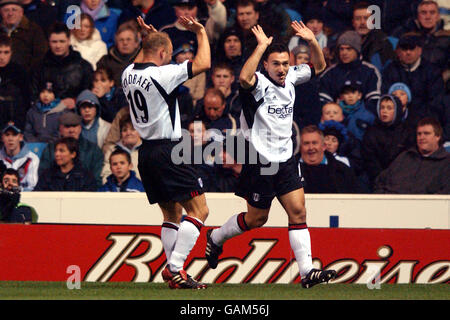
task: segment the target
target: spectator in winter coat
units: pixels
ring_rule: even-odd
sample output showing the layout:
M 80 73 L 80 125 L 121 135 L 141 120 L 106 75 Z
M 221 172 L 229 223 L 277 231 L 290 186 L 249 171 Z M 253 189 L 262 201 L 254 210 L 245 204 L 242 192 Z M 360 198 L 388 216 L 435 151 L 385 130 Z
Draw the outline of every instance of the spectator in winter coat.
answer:
M 100 104 L 98 98 L 89 90 L 84 90 L 77 98 L 77 112 L 81 115 L 82 121 L 82 128 L 81 135 L 87 140 L 95 144 L 97 144 L 100 149 L 102 148 L 104 141 L 109 131 L 111 124 L 100 118 Z
M 405 83 L 409 88 L 413 97 L 409 109 L 409 117 L 413 124 L 415 125 L 419 119 L 428 116 L 436 117 L 443 124 L 443 105 L 444 83 L 440 71 L 422 57 L 422 45 L 420 40 L 416 35 L 406 34 L 399 41 L 396 51 L 397 55 L 397 59 L 388 65 L 383 72 L 383 79 L 382 92 L 388 92 L 388 90 L 394 83 L 399 82 Z
M 20 0 L 24 9 L 24 13 L 27 18 L 40 26 L 44 32 L 46 37 L 48 35 L 48 31 L 50 27 L 53 23 L 57 21 L 58 17 L 58 12 L 56 7 L 50 4 L 50 1 L 34 0 Z
M 12 42 L 11 38 L 4 34 L 0 34 L 0 117 L 0 127 L 4 127 L 9 121 L 14 121 L 17 127 L 23 129 L 25 125 L 25 116 L 30 106 L 30 78 L 27 72 L 18 64 L 11 61 L 13 53 L 12 48 Z
M 398 38 L 401 38 L 404 34 L 412 32 L 417 33 L 422 44 L 422 57 L 432 64 L 442 72 L 450 67 L 450 30 L 444 30 L 444 22 L 440 16 L 438 4 L 434 1 L 424 0 L 417 6 L 417 16 L 407 20 L 405 24 L 394 30 L 393 35 Z
M 112 152 L 109 158 L 110 169 L 112 173 L 107 177 L 107 182 L 97 191 L 106 192 L 143 192 L 145 191 L 143 187 L 142 182 L 137 178 L 135 172 L 131 169 L 133 169 L 133 163 L 132 165 L 130 154 L 126 151 L 120 148 L 118 148 Z
M 391 165 L 378 176 L 375 183 L 375 193 L 417 194 L 450 194 L 450 154 L 443 148 L 443 131 L 438 121 L 432 118 L 423 118 L 418 123 L 416 133 L 417 145 L 414 147 L 402 152 L 391 164 Z
M 25 191 L 31 191 L 36 185 L 38 181 L 38 169 L 40 161 L 37 155 L 32 152 L 23 141 L 23 135 L 21 130 L 14 125 L 14 123 L 11 123 L 2 129 L 2 138 L 3 146 L 0 152 L 0 160 L 4 163 L 7 168 L 13 168 L 19 172 L 21 188 Z
M 378 116 L 373 126 L 368 128 L 364 136 L 362 146 L 362 153 L 365 169 L 368 175 L 371 188 L 372 190 L 376 177 L 380 174 L 382 170 L 385 170 L 400 153 L 414 145 L 414 129 L 405 121 L 404 114 L 400 100 L 394 96 L 390 95 L 384 95 L 380 100 L 377 110 Z
M 319 11 L 311 11 L 306 12 L 305 16 L 302 20 L 305 24 L 314 34 L 319 44 L 322 49 L 327 47 L 328 39 L 324 32 L 324 23 L 322 15 Z M 288 46 L 292 52 L 293 48 L 301 44 L 304 44 L 304 42 L 301 38 L 297 36 L 293 36 L 290 40 Z
M 59 122 L 59 118 L 67 109 L 66 105 L 60 99 L 55 96 L 53 85 L 50 81 L 39 89 L 39 99 L 34 104 L 32 108 L 27 113 L 24 135 L 26 142 L 43 142 L 48 143 L 55 142 L 59 137 L 58 132 Z
M 348 166 L 351 167 L 350 161 L 347 157 L 343 156 L 339 149 L 348 138 L 347 132 L 347 128 L 342 124 L 336 121 L 330 120 L 319 124 L 318 126 L 323 132 L 326 151 L 330 153 L 338 160 L 342 162 Z
M 97 191 L 96 182 L 91 172 L 83 168 L 78 158 L 79 153 L 78 142 L 75 138 L 67 137 L 57 141 L 54 146 L 54 162 L 52 166 L 42 171 L 39 177 L 39 181 L 34 191 Z
M 101 175 L 103 183 L 106 183 L 107 177 L 112 173 L 109 160 L 111 155 L 115 150 L 119 148 L 126 151 L 130 154 L 131 162 L 133 168 L 136 168 L 136 177 L 140 180 L 140 175 L 138 169 L 138 159 L 139 147 L 141 146 L 142 142 L 139 134 L 133 126 L 129 113 L 127 116 L 120 120 L 120 140 L 115 143 L 110 145 L 105 148 L 103 166 Z
M 55 95 L 60 98 L 69 109 L 75 108 L 76 97 L 84 90 L 90 88 L 92 81 L 92 74 L 93 70 L 89 62 L 83 59 L 79 52 L 73 50 L 70 44 L 70 32 L 65 24 L 58 22 L 51 27 L 49 34 L 49 41 L 50 49 L 34 70 L 32 81 L 32 90 L 34 99 L 37 99 L 40 87 L 47 82 L 53 82 Z
M 114 46 L 110 47 L 107 54 L 100 59 L 97 64 L 97 68 L 103 67 L 111 69 L 113 74 L 116 87 L 121 87 L 121 76 L 124 69 L 131 63 L 132 63 L 137 56 L 140 50 L 140 36 L 137 29 L 136 23 L 134 21 L 130 21 L 119 26 L 115 34 L 115 42 Z
M 362 44 L 361 53 L 363 60 L 375 65 L 379 71 L 382 71 L 387 62 L 394 60 L 395 56 L 394 49 L 386 34 L 380 29 L 374 27 L 370 28 L 369 21 L 372 14 L 368 8 L 370 5 L 366 2 L 361 2 L 354 6 L 352 23 L 354 30 L 362 37 Z
M 328 68 L 320 77 L 320 81 L 319 94 L 322 105 L 328 102 L 336 101 L 339 97 L 340 91 L 346 81 L 357 81 L 361 83 L 362 96 L 368 110 L 375 114 L 376 104 L 380 96 L 381 90 L 381 75 L 375 66 L 367 62 L 360 59 L 361 49 L 362 43 L 360 35 L 355 31 L 346 31 L 338 38 L 336 47 L 338 51 L 339 62 Z
M 12 50 L 13 52 L 12 61 L 22 66 L 27 72 L 31 72 L 32 68 L 38 61 L 42 59 L 46 52 L 48 47 L 44 32 L 39 25 L 29 20 L 24 14 L 23 6 L 20 0 L 0 0 L 0 12 L 1 18 L 0 33 L 5 34 L 12 38 Z
M 312 125 L 304 128 L 301 133 L 301 141 L 299 166 L 300 174 L 305 191 L 305 193 L 360 193 L 361 190 L 359 182 L 352 169 L 345 164 L 335 159 L 334 156 L 326 151 L 323 133 L 317 126 Z
M 100 32 L 95 28 L 94 21 L 91 16 L 83 12 L 80 16 L 80 28 L 75 28 L 71 30 L 70 42 L 73 49 L 81 54 L 81 57 L 90 63 L 94 71 L 96 68 L 96 64 L 103 56 L 107 54 L 107 47 L 105 43 L 101 38 Z
M 77 114 L 73 112 L 66 112 L 61 115 L 59 119 L 59 133 L 61 138 L 71 137 L 78 140 L 78 154 L 77 156 L 80 161 L 79 165 L 91 172 L 97 184 L 95 190 L 102 185 L 100 176 L 103 162 L 103 154 L 97 145 L 89 141 L 81 136 L 82 127 L 81 126 L 81 117 Z M 39 177 L 45 169 L 49 168 L 53 165 L 55 157 L 55 144 L 51 143 L 42 151 L 39 168 Z
M 119 110 L 124 107 L 128 108 L 128 103 L 122 89 L 115 86 L 114 77 L 113 73 L 110 69 L 103 67 L 99 67 L 94 73 L 93 78 L 92 92 L 96 95 L 99 100 L 100 104 L 100 117 L 104 120 L 111 123 L 114 119 Z

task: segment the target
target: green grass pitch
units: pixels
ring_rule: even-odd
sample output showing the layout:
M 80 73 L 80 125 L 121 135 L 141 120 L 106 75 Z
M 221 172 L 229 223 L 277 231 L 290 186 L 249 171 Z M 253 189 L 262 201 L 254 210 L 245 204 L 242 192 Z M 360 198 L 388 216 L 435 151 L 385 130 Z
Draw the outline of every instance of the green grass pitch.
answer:
M 367 300 L 450 300 L 449 284 L 420 285 L 416 284 L 381 284 L 379 289 L 369 289 L 366 285 L 344 284 L 322 284 L 309 289 L 302 289 L 300 285 L 296 284 L 283 285 L 279 284 L 212 284 L 205 290 L 170 290 L 166 284 L 158 283 L 141 283 L 123 282 L 93 283 L 81 282 L 81 289 L 68 289 L 65 282 L 0 281 L 0 300 L 111 300 L 236 300 Z

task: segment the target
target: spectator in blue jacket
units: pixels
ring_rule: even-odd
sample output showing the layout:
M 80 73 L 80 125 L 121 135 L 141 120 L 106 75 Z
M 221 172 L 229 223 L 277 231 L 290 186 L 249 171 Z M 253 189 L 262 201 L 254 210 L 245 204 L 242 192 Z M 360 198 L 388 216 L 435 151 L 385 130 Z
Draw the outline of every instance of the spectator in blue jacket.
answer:
M 376 112 L 376 105 L 381 93 L 381 74 L 375 66 L 365 61 L 362 61 L 360 56 L 362 43 L 360 35 L 355 31 L 346 31 L 338 38 L 336 46 L 337 50 L 338 62 L 327 69 L 320 77 L 319 95 L 322 105 L 328 102 L 336 101 L 339 97 L 340 91 L 346 81 L 359 81 L 361 84 L 362 97 L 366 104 L 366 106 L 375 116 Z
M 353 133 L 356 138 L 361 141 L 366 130 L 369 126 L 373 124 L 376 116 L 366 109 L 364 102 L 362 99 L 361 84 L 358 82 L 346 81 L 341 91 L 339 104 L 343 111 L 344 117 L 344 123 L 349 131 Z
M 120 148 L 116 148 L 111 154 L 109 160 L 112 174 L 107 177 L 107 182 L 103 186 L 99 188 L 99 191 L 104 192 L 145 192 L 141 181 L 137 178 L 135 173 L 132 169 L 133 167 L 130 154 L 126 151 Z

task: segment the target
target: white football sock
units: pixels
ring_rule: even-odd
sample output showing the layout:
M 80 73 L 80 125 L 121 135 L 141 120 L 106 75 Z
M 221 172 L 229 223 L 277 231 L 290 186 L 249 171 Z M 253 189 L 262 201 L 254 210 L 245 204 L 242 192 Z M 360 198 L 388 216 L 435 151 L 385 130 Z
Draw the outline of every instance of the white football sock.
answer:
M 183 269 L 187 257 L 194 246 L 200 234 L 200 231 L 203 224 L 199 219 L 193 217 L 187 216 L 181 224 L 178 230 L 176 242 L 168 263 L 171 271 L 173 272 L 177 272 Z
M 313 267 L 312 263 L 311 248 L 311 243 L 309 231 L 307 228 L 306 223 L 302 224 L 295 224 L 289 225 L 289 238 L 290 244 L 295 256 L 296 260 L 298 264 L 300 274 L 303 279 Z
M 211 234 L 212 241 L 218 246 L 222 246 L 227 240 L 231 238 L 241 234 L 244 232 L 249 230 L 248 226 L 245 223 L 245 212 L 232 216 L 227 222 L 219 228 L 213 230 Z
M 166 260 L 169 261 L 172 252 L 175 246 L 178 230 L 180 225 L 175 223 L 164 221 L 162 225 L 161 232 L 161 239 L 165 253 L 166 257 Z

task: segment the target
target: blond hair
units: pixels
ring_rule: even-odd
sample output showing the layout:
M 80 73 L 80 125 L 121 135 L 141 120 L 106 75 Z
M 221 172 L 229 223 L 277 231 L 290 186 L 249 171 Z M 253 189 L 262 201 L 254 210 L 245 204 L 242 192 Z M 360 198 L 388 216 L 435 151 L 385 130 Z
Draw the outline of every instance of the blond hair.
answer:
M 142 42 L 142 47 L 145 53 L 151 54 L 155 54 L 160 47 L 168 48 L 171 42 L 170 38 L 168 34 L 164 32 L 153 32 L 155 33 L 151 33 L 144 38 Z

